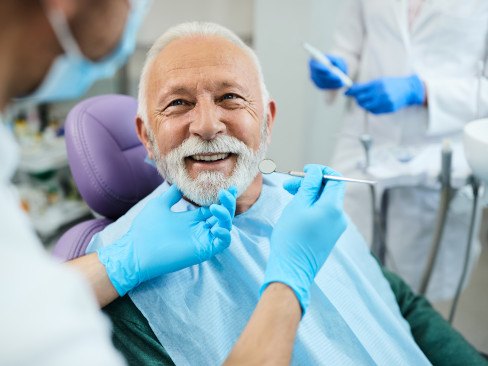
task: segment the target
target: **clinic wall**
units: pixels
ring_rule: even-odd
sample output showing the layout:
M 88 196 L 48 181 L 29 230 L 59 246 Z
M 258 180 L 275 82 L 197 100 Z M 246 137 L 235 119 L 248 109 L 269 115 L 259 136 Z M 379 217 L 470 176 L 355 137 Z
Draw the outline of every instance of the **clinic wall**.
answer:
M 252 0 L 180 0 L 176 1 L 162 0 L 153 0 L 150 11 L 138 35 L 138 43 L 148 45 L 152 44 L 163 32 L 171 26 L 184 22 L 191 21 L 209 21 L 218 23 L 230 29 L 235 32 L 240 36 L 248 37 L 252 32 L 253 5 Z
M 339 126 L 342 119 L 343 102 L 341 98 L 332 106 L 326 106 L 324 95 L 314 88 L 309 78 L 308 63 L 308 56 L 302 48 L 301 43 L 306 41 L 323 50 L 329 49 L 332 42 L 332 34 L 341 2 L 332 0 L 254 0 L 254 21 L 253 34 L 254 46 L 262 63 L 266 82 L 272 96 L 277 102 L 278 110 L 269 157 L 274 159 L 282 170 L 289 170 L 301 167 L 305 163 L 329 163 L 332 155 Z

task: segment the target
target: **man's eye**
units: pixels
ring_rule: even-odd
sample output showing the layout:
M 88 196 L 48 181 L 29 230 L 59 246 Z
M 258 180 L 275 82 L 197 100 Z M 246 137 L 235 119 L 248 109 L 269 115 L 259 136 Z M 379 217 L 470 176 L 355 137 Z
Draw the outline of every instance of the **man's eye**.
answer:
M 169 107 L 181 106 L 186 104 L 184 100 L 180 99 L 176 99 L 176 100 L 170 102 L 168 106 Z
M 240 98 L 239 96 L 233 93 L 228 93 L 221 97 L 223 98 L 220 99 L 225 100 L 231 100 Z

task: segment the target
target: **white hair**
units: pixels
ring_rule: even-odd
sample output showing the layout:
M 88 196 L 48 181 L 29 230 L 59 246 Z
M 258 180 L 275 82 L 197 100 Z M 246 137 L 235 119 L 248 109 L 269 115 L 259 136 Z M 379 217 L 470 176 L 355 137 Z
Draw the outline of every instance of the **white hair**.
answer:
M 173 41 L 180 39 L 198 36 L 209 37 L 221 37 L 229 41 L 243 50 L 250 58 L 255 65 L 258 75 L 263 102 L 263 106 L 266 110 L 266 104 L 270 101 L 269 93 L 265 85 L 261 66 L 256 53 L 239 38 L 235 33 L 220 25 L 208 22 L 187 22 L 175 26 L 169 29 L 157 39 L 148 52 L 145 61 L 142 71 L 139 83 L 138 100 L 138 107 L 137 116 L 149 127 L 148 119 L 147 102 L 147 86 L 149 75 L 149 70 L 156 56 L 169 44 Z

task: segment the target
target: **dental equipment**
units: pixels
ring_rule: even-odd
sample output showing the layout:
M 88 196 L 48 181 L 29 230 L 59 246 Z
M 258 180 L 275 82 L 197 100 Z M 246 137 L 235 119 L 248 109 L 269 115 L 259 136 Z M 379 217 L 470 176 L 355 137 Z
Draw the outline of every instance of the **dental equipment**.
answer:
M 270 174 L 276 172 L 293 176 L 300 177 L 305 177 L 305 173 L 300 171 L 293 171 L 281 172 L 276 170 L 276 164 L 273 160 L 269 159 L 264 159 L 260 162 L 258 167 L 261 173 L 266 174 Z M 359 183 L 367 184 L 373 186 L 376 184 L 376 181 L 349 178 L 340 176 L 324 175 L 323 178 L 327 180 L 340 181 Z
M 322 65 L 326 67 L 342 81 L 345 86 L 349 88 L 353 85 L 353 81 L 341 70 L 337 67 L 333 65 L 329 59 L 320 51 L 316 48 L 307 43 L 302 43 L 303 48 L 317 61 L 321 63 Z
M 460 278 L 451 307 L 448 319 L 450 324 L 452 324 L 467 274 L 473 243 L 473 238 L 475 227 L 478 205 L 478 199 L 482 190 L 483 178 L 488 182 L 488 169 L 486 169 L 485 159 L 486 153 L 482 149 L 488 150 L 488 143 L 483 144 L 480 140 L 479 136 L 486 136 L 486 133 L 482 133 L 478 130 L 483 130 L 483 125 L 487 131 L 488 119 L 483 122 L 481 114 L 481 86 L 484 77 L 488 76 L 488 31 L 485 36 L 486 42 L 484 60 L 480 60 L 478 70 L 477 96 L 476 115 L 476 120 L 466 125 L 464 129 L 464 149 L 468 163 L 473 170 L 473 174 L 468 178 L 468 182 L 471 186 L 473 195 L 473 205 L 472 210 L 464 263 Z M 482 173 L 483 169 L 485 173 Z
M 450 204 L 453 192 L 451 181 L 452 155 L 452 148 L 449 140 L 444 140 L 441 153 L 441 171 L 439 179 L 441 184 L 441 200 L 437 217 L 436 224 L 431 250 L 425 271 L 424 271 L 419 291 L 420 294 L 425 295 L 427 291 L 438 254 L 440 246 Z
M 366 110 L 364 128 L 363 134 L 359 136 L 359 141 L 363 148 L 364 149 L 365 159 L 364 171 L 365 171 L 370 167 L 371 163 L 371 150 L 373 143 L 373 139 L 369 132 L 369 114 Z
M 386 206 L 376 207 L 377 199 L 377 194 L 375 186 L 370 186 L 371 204 L 372 226 L 372 237 L 371 250 L 382 264 L 385 264 L 386 250 L 385 234 L 386 222 L 386 214 L 384 218 L 381 213 L 386 212 Z M 359 141 L 363 149 L 365 157 L 365 162 L 362 170 L 365 174 L 371 165 L 371 151 L 373 143 L 373 139 L 369 131 L 369 115 L 368 111 L 365 111 L 364 125 L 363 132 L 359 137 Z M 381 195 L 381 203 L 386 202 L 385 194 Z
M 471 254 L 473 243 L 473 239 L 475 228 L 478 205 L 478 200 L 480 193 L 482 183 L 476 176 L 472 175 L 468 178 L 468 181 L 471 186 L 473 194 L 473 203 L 468 234 L 468 238 L 465 255 L 463 267 L 461 275 L 451 307 L 449 314 L 448 320 L 451 325 L 454 319 L 455 314 L 457 309 L 458 301 L 460 297 L 466 278 L 469 265 L 469 261 Z
M 376 186 L 369 186 L 372 202 L 372 234 L 371 251 L 383 266 L 386 262 L 387 247 L 386 244 L 386 224 L 388 201 L 389 195 L 387 190 L 378 193 Z M 379 196 L 378 206 L 377 204 L 377 198 Z

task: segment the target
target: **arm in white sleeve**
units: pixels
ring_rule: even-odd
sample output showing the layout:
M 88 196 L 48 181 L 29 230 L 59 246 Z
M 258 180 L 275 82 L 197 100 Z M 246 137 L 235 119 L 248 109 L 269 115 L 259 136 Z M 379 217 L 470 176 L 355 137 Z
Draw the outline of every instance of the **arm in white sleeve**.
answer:
M 339 17 L 339 21 L 334 31 L 333 47 L 330 52 L 332 55 L 339 56 L 345 59 L 348 67 L 348 75 L 353 79 L 355 79 L 358 69 L 359 62 L 361 58 L 361 52 L 363 48 L 364 36 L 366 31 L 365 27 L 363 5 L 361 0 L 347 0 Z
M 38 365 L 43 366 L 80 365 L 123 365 L 124 361 L 113 347 L 111 340 L 110 323 L 100 311 L 88 286 L 74 271 L 54 262 L 44 250 L 33 232 L 26 216 L 21 211 L 13 190 L 0 179 L 0 286 L 2 290 L 0 305 L 0 342 L 1 346 L 0 365 Z
M 334 31 L 333 46 L 329 53 L 335 56 L 342 57 L 346 62 L 348 69 L 348 76 L 355 80 L 357 73 L 363 47 L 365 28 L 363 5 L 361 0 L 346 0 L 339 14 L 339 20 Z M 331 105 L 336 99 L 338 94 L 343 92 L 340 90 L 329 90 L 325 92 L 325 102 Z
M 480 118 L 488 116 L 488 80 L 485 78 L 481 79 L 473 77 L 445 78 L 428 78 L 424 79 L 426 86 L 429 118 L 428 135 L 436 135 L 453 132 L 461 131 L 466 123 L 474 119 L 478 118 L 478 112 Z M 478 90 L 480 90 L 480 96 L 478 99 Z

